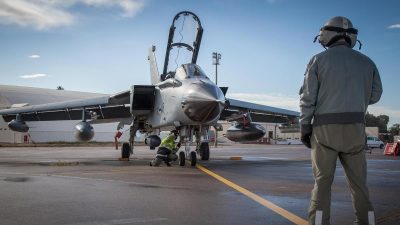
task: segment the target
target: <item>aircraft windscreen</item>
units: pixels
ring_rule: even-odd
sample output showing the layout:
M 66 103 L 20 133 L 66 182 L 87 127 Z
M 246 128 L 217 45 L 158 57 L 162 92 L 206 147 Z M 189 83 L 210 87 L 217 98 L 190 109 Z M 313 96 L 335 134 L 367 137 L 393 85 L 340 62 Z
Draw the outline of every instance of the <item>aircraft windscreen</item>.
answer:
M 207 78 L 207 77 L 200 67 L 195 64 L 188 64 L 184 65 L 184 67 L 187 75 L 187 77 L 203 77 Z

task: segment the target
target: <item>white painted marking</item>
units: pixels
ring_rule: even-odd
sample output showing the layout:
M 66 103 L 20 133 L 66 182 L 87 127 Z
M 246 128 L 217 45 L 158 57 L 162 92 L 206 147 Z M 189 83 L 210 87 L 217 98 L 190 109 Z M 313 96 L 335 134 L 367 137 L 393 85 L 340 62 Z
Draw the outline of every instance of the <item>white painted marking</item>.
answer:
M 368 214 L 368 225 L 375 225 L 375 218 L 374 211 L 369 211 Z
M 316 211 L 315 220 L 315 225 L 322 225 L 322 217 L 323 211 L 318 210 Z

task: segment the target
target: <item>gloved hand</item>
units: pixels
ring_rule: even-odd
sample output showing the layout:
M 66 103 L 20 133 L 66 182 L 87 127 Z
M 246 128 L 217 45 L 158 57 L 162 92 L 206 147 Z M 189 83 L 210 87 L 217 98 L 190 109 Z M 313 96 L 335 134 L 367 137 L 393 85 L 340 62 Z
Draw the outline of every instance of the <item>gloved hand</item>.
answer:
M 312 125 L 308 124 L 302 124 L 300 127 L 301 136 L 301 140 L 302 142 L 306 147 L 311 148 L 311 141 L 312 129 Z
M 179 149 L 181 147 L 181 143 L 180 142 L 175 146 Z

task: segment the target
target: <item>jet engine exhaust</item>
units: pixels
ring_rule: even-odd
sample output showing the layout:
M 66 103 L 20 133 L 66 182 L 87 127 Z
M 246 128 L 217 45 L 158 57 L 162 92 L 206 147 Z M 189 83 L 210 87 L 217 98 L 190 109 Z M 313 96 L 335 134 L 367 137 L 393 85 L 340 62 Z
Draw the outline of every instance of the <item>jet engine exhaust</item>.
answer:
M 80 141 L 86 142 L 91 140 L 94 136 L 94 130 L 92 126 L 87 122 L 86 121 L 82 121 L 75 125 L 75 130 L 76 128 L 75 134 L 75 138 Z

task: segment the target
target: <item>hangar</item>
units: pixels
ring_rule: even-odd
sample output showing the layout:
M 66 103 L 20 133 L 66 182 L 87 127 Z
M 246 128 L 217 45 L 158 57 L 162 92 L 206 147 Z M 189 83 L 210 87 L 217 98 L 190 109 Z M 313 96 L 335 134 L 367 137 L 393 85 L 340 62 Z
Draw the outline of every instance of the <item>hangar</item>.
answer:
M 0 85 L 0 109 L 4 109 L 14 107 L 20 107 L 24 106 L 58 102 L 70 100 L 76 100 L 96 97 L 107 96 L 106 94 L 101 94 L 84 92 L 70 91 L 59 89 L 50 89 L 16 86 L 4 85 Z M 6 122 L 0 116 L 0 142 L 10 143 L 53 142 L 75 142 L 74 131 L 74 127 L 79 121 L 75 120 L 65 121 L 52 121 L 30 122 L 30 129 L 29 133 L 22 133 L 11 131 L 8 127 Z M 107 124 L 96 124 L 92 126 L 97 130 L 93 141 L 104 142 L 114 141 L 114 135 L 117 127 L 117 123 L 111 123 Z M 120 138 L 123 140 L 128 140 L 128 135 L 124 135 Z

